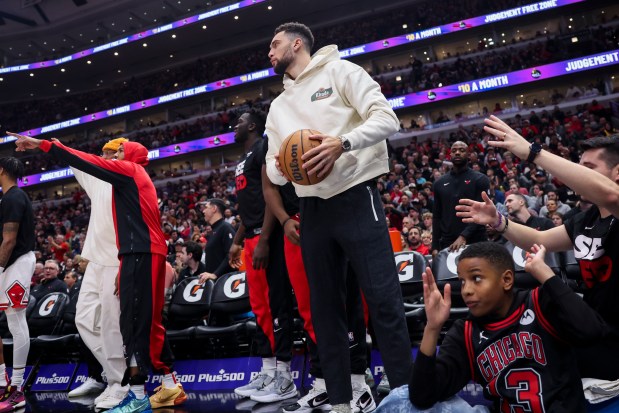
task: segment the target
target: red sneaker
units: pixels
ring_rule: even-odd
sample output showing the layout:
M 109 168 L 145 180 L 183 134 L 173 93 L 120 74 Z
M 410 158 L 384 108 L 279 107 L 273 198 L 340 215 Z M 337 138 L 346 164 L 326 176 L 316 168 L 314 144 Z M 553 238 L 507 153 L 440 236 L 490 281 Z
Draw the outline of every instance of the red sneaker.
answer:
M 24 393 L 13 386 L 7 386 L 4 393 L 0 402 L 0 413 L 10 412 L 26 405 Z

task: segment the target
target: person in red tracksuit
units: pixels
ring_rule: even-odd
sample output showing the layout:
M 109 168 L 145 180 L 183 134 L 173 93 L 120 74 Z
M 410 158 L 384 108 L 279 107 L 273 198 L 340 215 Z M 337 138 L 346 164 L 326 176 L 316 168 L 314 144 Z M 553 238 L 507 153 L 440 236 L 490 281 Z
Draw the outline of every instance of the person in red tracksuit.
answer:
M 144 412 L 157 407 L 176 405 L 185 401 L 186 397 L 182 387 L 172 374 L 171 365 L 173 357 L 166 339 L 165 330 L 161 322 L 164 293 L 166 245 L 161 228 L 156 192 L 153 184 L 144 167 L 148 162 L 148 150 L 139 143 L 126 142 L 119 148 L 117 160 L 109 160 L 69 148 L 57 141 L 52 142 L 14 134 L 18 151 L 39 148 L 57 159 L 88 174 L 112 184 L 113 190 L 112 207 L 120 261 L 118 287 L 121 309 L 120 325 L 128 368 L 123 379 L 123 385 L 130 384 L 131 389 L 126 399 L 108 412 L 115 413 Z M 164 376 L 163 384 L 150 399 L 144 394 L 144 384 L 149 373 L 149 362 L 156 372 L 162 372 Z

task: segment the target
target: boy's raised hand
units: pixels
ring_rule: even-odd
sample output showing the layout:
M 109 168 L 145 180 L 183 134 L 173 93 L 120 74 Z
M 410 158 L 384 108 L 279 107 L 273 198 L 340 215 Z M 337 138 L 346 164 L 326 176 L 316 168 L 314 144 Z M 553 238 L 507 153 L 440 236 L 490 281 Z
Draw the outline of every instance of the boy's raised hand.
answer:
M 440 330 L 449 317 L 451 304 L 451 288 L 449 284 L 446 284 L 444 290 L 444 297 L 441 293 L 436 283 L 431 269 L 428 266 L 422 276 L 423 280 L 424 301 L 427 320 L 426 328 L 436 330 Z
M 531 249 L 531 252 L 526 254 L 526 260 L 524 269 L 533 276 L 536 280 L 542 284 L 555 275 L 553 270 L 545 263 L 545 258 L 546 248 L 542 245 L 534 244 Z

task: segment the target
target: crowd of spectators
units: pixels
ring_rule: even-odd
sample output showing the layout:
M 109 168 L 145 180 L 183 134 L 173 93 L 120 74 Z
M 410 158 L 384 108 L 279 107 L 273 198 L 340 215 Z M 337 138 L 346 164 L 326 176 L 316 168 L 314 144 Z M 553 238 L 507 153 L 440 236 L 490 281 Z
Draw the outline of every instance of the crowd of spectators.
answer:
M 536 216 L 546 216 L 557 226 L 568 216 L 586 207 L 574 192 L 548 173 L 516 158 L 508 152 L 497 150 L 487 144 L 489 138 L 477 124 L 467 128 L 461 126 L 446 138 L 430 137 L 422 141 L 412 138 L 409 144 L 395 149 L 390 145 L 391 172 L 379 180 L 379 187 L 390 227 L 402 232 L 403 249 L 414 249 L 426 254 L 432 241 L 433 182 L 451 169 L 450 145 L 457 140 L 466 142 L 470 149 L 469 164 L 471 168 L 486 174 L 490 179 L 489 196 L 505 214 L 505 199 L 512 191 L 525 195 L 529 212 Z M 240 221 L 236 212 L 234 168 L 228 168 L 227 173 L 215 169 L 192 180 L 179 178 L 158 186 L 162 227 L 169 244 L 169 258 L 172 263 L 178 248 L 187 241 L 194 241 L 204 248 L 213 231 L 202 213 L 203 201 L 212 198 L 221 198 L 227 205 L 223 218 L 236 229 Z M 591 137 L 618 133 L 611 121 L 611 109 L 593 102 L 579 106 L 572 112 L 564 112 L 558 108 L 553 111 L 532 112 L 526 117 L 518 115 L 507 122 L 529 140 L 540 142 L 550 151 L 578 163 L 580 142 Z M 39 262 L 54 258 L 60 265 L 59 278 L 64 279 L 67 271 L 78 270 L 80 260 L 75 258 L 81 251 L 86 234 L 91 202 L 82 190 L 75 190 L 71 197 L 61 202 L 41 201 L 35 205 L 36 231 L 36 255 Z
M 229 77 L 263 69 L 268 66 L 266 47 L 257 47 L 224 55 L 198 59 L 191 64 L 169 69 L 154 74 L 119 82 L 108 88 L 90 91 L 84 93 L 44 100 L 34 100 L 18 105 L 13 104 L 0 106 L 0 110 L 4 114 L 5 126 L 8 130 L 26 130 L 33 127 L 46 125 L 85 115 L 84 108 L 88 108 L 87 114 L 104 110 L 140 100 L 162 95 L 201 84 L 225 79 Z M 326 28 L 315 30 L 314 34 L 317 41 L 316 48 L 335 42 L 342 49 L 427 28 L 468 18 L 514 7 L 528 2 L 519 0 L 483 1 L 466 1 L 450 0 L 439 2 L 428 0 L 384 13 L 375 13 L 348 24 L 340 24 Z

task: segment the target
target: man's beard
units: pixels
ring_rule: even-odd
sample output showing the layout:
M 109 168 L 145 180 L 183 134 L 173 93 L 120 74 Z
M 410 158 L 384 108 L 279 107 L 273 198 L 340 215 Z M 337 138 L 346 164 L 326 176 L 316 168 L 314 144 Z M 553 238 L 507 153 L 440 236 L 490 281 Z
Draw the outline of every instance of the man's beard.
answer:
M 279 59 L 274 67 L 274 72 L 279 75 L 283 75 L 286 71 L 292 62 L 293 60 L 293 54 L 291 49 L 288 49 L 284 54 L 281 59 Z

